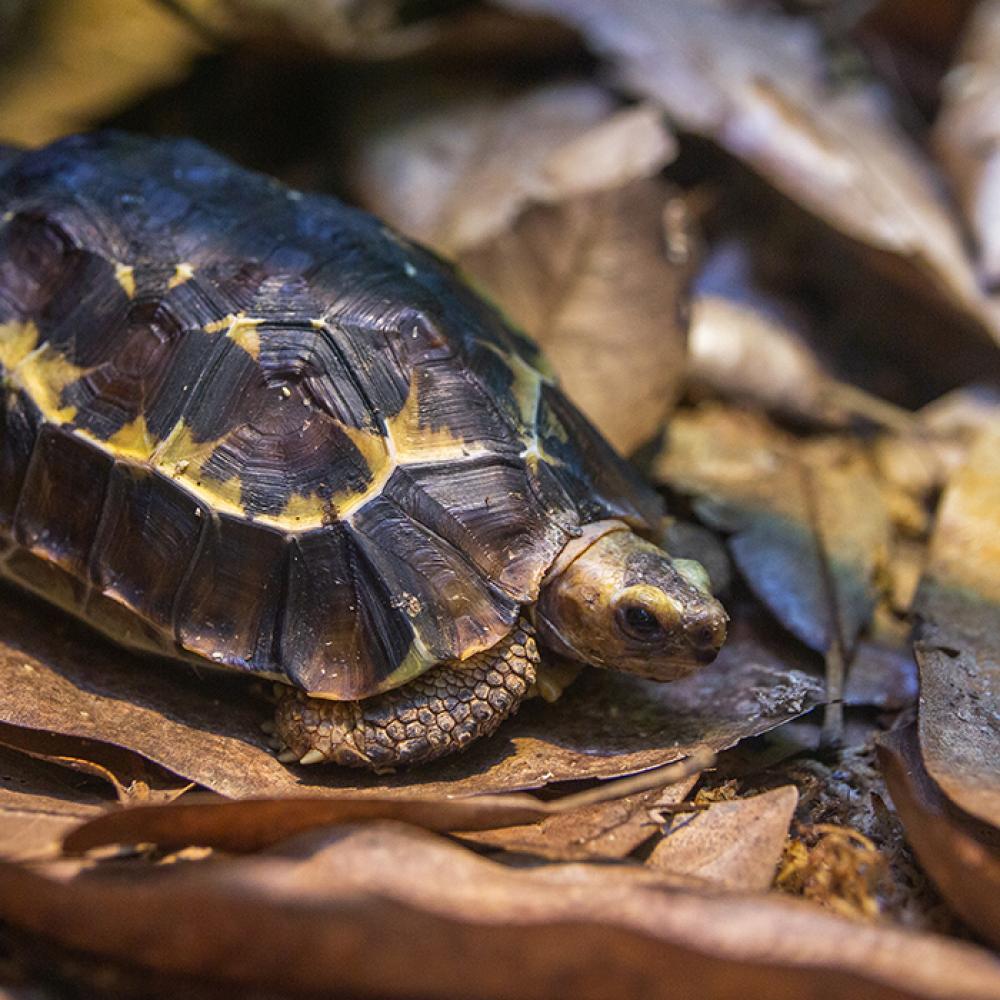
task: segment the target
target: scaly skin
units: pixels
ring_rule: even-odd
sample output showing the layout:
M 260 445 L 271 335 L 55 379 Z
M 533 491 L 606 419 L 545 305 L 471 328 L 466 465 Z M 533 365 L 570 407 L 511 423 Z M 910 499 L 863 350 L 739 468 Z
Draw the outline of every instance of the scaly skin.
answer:
M 333 762 L 344 765 L 384 771 L 400 765 L 426 762 L 461 749 L 474 740 L 490 734 L 517 709 L 535 680 L 539 659 L 532 626 L 522 619 L 512 633 L 492 648 L 463 662 L 447 662 L 394 690 L 360 701 L 334 701 L 314 698 L 292 688 L 280 694 L 276 710 L 276 734 L 295 757 L 305 763 Z

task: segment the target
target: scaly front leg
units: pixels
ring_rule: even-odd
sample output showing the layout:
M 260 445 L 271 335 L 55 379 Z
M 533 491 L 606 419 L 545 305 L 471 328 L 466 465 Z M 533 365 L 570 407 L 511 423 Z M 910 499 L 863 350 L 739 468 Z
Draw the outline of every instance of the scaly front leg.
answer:
M 466 747 L 471 741 L 494 732 L 502 721 L 515 712 L 537 677 L 538 655 L 532 627 L 523 618 L 513 632 L 492 648 L 463 661 L 446 661 L 397 689 L 359 701 L 333 701 L 311 697 L 290 687 L 280 694 L 276 710 L 276 733 L 295 760 L 308 764 L 330 761 L 344 765 L 385 771 L 398 765 L 425 762 Z

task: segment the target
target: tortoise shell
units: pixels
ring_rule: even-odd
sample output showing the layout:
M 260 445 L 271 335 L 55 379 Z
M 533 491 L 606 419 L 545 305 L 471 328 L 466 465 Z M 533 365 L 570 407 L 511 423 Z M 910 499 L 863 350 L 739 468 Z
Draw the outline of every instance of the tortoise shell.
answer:
M 557 389 L 535 347 L 462 282 L 451 267 L 370 216 L 326 196 L 303 194 L 236 165 L 197 143 L 99 132 L 3 159 L 0 176 L 0 375 L 4 388 L 0 450 L 0 530 L 5 574 L 129 645 L 275 677 L 327 698 L 355 699 L 392 688 L 443 660 L 469 657 L 507 634 L 565 542 L 589 521 L 617 517 L 648 533 L 659 522 L 661 503 Z

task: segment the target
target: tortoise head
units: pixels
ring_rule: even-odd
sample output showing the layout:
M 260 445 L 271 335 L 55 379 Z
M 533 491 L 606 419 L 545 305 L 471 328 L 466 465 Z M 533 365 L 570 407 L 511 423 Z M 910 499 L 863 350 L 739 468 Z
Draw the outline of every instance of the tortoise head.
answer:
M 536 624 L 540 639 L 552 650 L 583 662 L 633 673 L 647 678 L 664 681 L 680 678 L 715 659 L 725 639 L 728 615 L 711 593 L 706 569 L 693 560 L 672 559 L 665 551 L 642 539 L 620 522 L 601 522 L 587 527 L 582 537 L 569 543 L 546 577 L 536 609 Z

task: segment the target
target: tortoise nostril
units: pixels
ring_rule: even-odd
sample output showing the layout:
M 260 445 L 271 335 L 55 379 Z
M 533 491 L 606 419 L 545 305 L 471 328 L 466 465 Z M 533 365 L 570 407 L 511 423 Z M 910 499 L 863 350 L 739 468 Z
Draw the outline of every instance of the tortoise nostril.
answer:
M 706 611 L 699 614 L 690 622 L 686 631 L 692 646 L 700 653 L 710 653 L 714 656 L 721 647 L 725 639 L 726 630 L 724 621 L 716 615 Z

